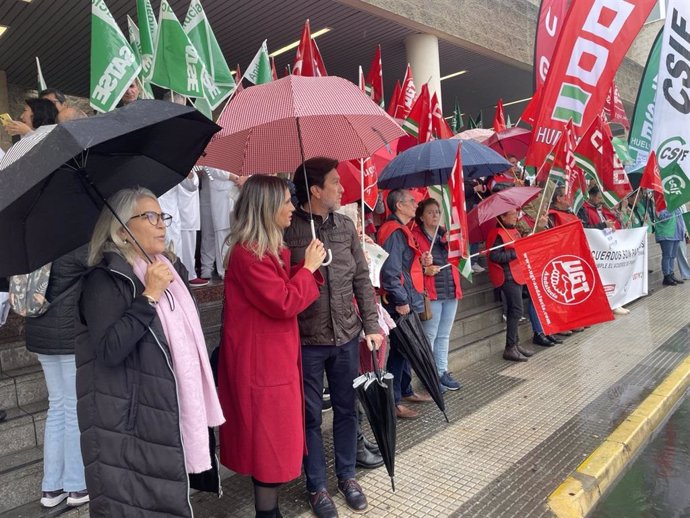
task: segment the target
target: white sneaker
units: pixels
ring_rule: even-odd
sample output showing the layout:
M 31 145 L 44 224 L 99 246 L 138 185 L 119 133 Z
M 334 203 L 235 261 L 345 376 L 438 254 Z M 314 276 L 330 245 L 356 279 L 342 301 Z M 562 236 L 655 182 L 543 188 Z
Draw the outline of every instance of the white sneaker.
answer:
M 626 315 L 630 313 L 630 310 L 627 309 L 623 307 L 617 307 L 619 308 L 615 308 L 611 311 L 616 315 Z
M 68 498 L 68 494 L 61 489 L 60 490 L 47 492 L 42 492 L 42 497 L 40 501 L 41 506 L 48 508 L 51 508 L 57 506 L 67 498 Z
M 67 498 L 67 505 L 72 507 L 76 507 L 84 504 L 89 502 L 89 495 L 87 490 L 83 490 L 78 492 L 70 492 Z
M 472 272 L 475 273 L 481 273 L 485 271 L 485 268 L 484 268 L 480 265 L 477 263 L 473 263 L 471 267 Z

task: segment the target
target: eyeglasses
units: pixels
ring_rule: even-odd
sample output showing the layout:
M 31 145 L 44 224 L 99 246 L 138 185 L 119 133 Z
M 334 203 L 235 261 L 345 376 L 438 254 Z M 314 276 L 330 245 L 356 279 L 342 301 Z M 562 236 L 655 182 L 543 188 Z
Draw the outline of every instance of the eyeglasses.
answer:
M 157 213 L 152 211 L 148 211 L 141 214 L 136 215 L 131 217 L 130 220 L 132 219 L 145 217 L 151 225 L 156 226 L 158 225 L 159 221 L 163 221 L 164 226 L 168 227 L 172 224 L 173 216 L 166 213 Z

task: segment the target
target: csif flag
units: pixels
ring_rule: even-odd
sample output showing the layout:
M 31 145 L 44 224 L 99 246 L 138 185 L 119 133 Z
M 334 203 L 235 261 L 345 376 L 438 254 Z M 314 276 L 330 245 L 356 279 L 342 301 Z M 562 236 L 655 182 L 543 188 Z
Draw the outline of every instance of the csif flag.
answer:
M 534 89 L 535 91 L 542 87 L 548 74 L 549 67 L 557 42 L 559 34 L 567 12 L 568 0 L 542 0 L 541 2 L 535 35 L 534 56 Z
M 136 79 L 141 70 L 141 66 L 138 61 L 128 42 L 115 21 L 103 0 L 92 0 L 90 91 L 90 106 L 100 112 L 108 112 L 115 108 L 127 89 Z
M 530 295 L 545 334 L 552 334 L 578 327 L 586 326 L 612 320 L 614 318 L 595 263 L 580 221 L 575 221 L 515 241 L 514 247 L 524 275 Z
M 382 46 L 378 45 L 365 80 L 365 92 L 370 96 L 372 100 L 383 108 L 385 104 L 383 88 L 382 66 L 381 47 Z
M 652 149 L 647 164 L 640 180 L 640 187 L 654 191 L 655 206 L 657 213 L 667 209 L 664 197 L 664 190 L 662 185 L 660 173 L 656 157 L 656 153 Z
M 638 0 L 634 3 L 627 0 L 580 0 L 572 3 L 562 27 L 545 82 L 542 88 L 540 107 L 534 127 L 533 137 L 525 162 L 529 165 L 540 165 L 561 132 L 562 124 L 572 119 L 576 136 L 581 136 L 594 118 L 600 114 L 615 73 L 633 41 L 655 4 L 656 0 Z

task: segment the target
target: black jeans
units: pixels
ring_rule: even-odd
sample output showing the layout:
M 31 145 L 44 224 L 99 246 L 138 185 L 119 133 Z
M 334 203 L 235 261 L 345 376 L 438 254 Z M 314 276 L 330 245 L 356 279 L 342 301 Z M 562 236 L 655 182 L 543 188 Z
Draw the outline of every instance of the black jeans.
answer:
M 506 280 L 500 288 L 505 302 L 507 322 L 506 341 L 506 347 L 514 346 L 519 344 L 518 325 L 523 313 L 522 298 L 523 286 L 516 283 L 512 280 Z
M 302 358 L 305 400 L 305 428 L 307 449 L 308 453 L 303 459 L 307 490 L 313 492 L 326 488 L 326 463 L 321 430 L 322 414 L 322 396 L 325 370 L 330 392 L 333 414 L 333 436 L 336 474 L 339 480 L 354 478 L 355 474 L 357 439 L 357 430 L 356 395 L 352 385 L 354 379 L 358 376 L 359 366 L 359 335 L 349 342 L 341 346 L 324 345 L 302 346 Z

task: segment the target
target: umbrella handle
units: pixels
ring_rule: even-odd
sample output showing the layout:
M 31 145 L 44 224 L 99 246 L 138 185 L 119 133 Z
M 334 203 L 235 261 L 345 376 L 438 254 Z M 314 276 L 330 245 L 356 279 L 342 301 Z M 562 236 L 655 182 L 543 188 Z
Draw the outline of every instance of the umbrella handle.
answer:
M 376 347 L 372 347 L 371 351 L 373 368 L 375 374 L 378 381 L 382 383 L 382 376 L 380 370 L 378 366 L 377 355 Z
M 326 261 L 322 262 L 322 266 L 326 266 L 330 265 L 333 259 L 332 255 L 332 251 L 329 249 L 326 250 L 328 257 L 328 261 Z M 311 230 L 312 236 L 313 239 L 317 239 L 315 229 L 315 224 L 313 218 L 310 221 Z

